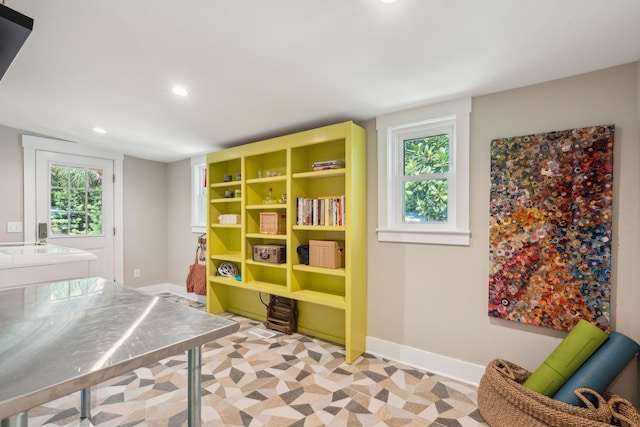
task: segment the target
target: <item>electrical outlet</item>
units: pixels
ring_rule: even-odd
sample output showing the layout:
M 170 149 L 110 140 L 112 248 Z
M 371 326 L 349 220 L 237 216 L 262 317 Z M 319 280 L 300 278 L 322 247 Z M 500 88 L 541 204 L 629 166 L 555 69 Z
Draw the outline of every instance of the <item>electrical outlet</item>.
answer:
M 8 222 L 7 225 L 7 233 L 19 233 L 23 231 L 22 222 L 18 221 L 19 222 Z
M 139 278 L 141 277 L 141 273 L 140 269 L 134 269 L 133 274 L 134 278 Z

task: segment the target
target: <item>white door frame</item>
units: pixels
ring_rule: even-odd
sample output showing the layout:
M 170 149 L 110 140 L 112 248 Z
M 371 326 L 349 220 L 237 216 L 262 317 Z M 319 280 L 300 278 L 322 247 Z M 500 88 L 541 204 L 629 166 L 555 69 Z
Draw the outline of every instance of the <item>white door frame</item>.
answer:
M 59 140 L 28 135 L 22 135 L 24 183 L 24 240 L 28 242 L 37 242 L 36 207 L 36 151 L 47 151 L 59 153 L 101 158 L 112 160 L 114 165 L 114 224 L 116 231 L 114 238 L 114 277 L 117 282 L 124 283 L 123 218 L 123 154 L 100 149 L 86 145 Z

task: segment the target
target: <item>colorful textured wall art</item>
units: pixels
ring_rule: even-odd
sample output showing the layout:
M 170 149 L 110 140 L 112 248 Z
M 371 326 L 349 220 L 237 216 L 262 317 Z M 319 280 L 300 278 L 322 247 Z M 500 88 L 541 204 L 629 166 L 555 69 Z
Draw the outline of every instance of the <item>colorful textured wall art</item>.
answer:
M 611 255 L 614 125 L 599 126 L 492 140 L 491 148 L 490 243 L 489 316 L 569 331 L 582 318 L 595 324 L 605 331 L 610 331 L 610 277 Z

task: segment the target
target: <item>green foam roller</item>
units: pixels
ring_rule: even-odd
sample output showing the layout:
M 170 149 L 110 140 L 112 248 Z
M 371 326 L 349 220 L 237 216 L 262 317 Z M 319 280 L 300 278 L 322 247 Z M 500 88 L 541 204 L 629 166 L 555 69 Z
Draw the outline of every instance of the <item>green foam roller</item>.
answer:
M 522 386 L 551 398 L 573 374 L 608 338 L 607 333 L 582 318 L 565 338 L 553 351 L 547 358 L 531 375 Z

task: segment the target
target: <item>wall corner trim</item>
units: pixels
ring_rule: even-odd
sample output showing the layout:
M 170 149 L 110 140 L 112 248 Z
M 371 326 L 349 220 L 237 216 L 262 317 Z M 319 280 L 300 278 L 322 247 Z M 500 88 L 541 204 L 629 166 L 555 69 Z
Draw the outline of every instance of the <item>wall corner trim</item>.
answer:
M 403 345 L 373 337 L 368 336 L 366 340 L 367 353 L 413 367 L 422 370 L 439 375 L 477 387 L 484 372 L 485 366 L 477 365 L 460 360 Z

